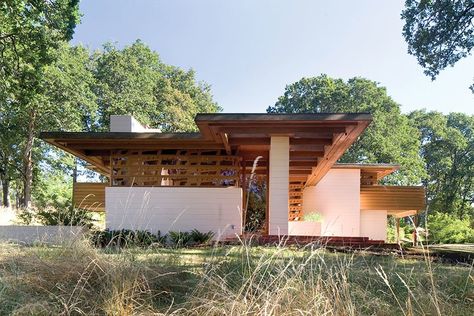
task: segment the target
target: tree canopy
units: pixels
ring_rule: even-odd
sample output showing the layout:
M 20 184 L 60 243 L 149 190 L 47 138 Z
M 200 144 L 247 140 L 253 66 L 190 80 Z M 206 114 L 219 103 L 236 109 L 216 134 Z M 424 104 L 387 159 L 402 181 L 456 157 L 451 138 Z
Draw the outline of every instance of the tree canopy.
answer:
M 454 214 L 459 218 L 465 218 L 470 215 L 474 215 L 474 116 L 470 116 L 460 113 L 451 113 L 447 115 L 437 112 L 428 112 L 422 110 L 409 113 L 409 118 L 420 131 L 420 138 L 421 144 L 420 153 L 425 162 L 428 176 L 424 181 L 430 203 L 430 209 L 434 211 Z
M 139 40 L 134 43 L 120 50 L 111 44 L 104 45 L 104 51 L 94 54 L 95 66 L 93 71 L 96 81 L 95 91 L 97 96 L 98 110 L 98 120 L 95 126 L 88 127 L 94 129 L 108 129 L 110 114 L 131 114 L 144 124 L 167 131 L 188 131 L 197 130 L 193 119 L 198 112 L 215 112 L 220 110 L 219 106 L 213 101 L 209 85 L 196 81 L 194 70 L 186 71 L 177 67 L 165 64 L 160 60 L 159 55 Z
M 373 116 L 373 122 L 356 143 L 351 146 L 341 159 L 341 162 L 394 163 L 398 163 L 402 165 L 401 171 L 388 178 L 387 182 L 402 184 L 418 184 L 425 175 L 422 160 L 418 154 L 419 147 L 418 132 L 416 128 L 411 125 L 407 117 L 402 115 L 399 105 L 388 96 L 385 88 L 379 86 L 376 82 L 356 77 L 347 81 L 331 78 L 326 75 L 310 78 L 304 78 L 286 87 L 284 95 L 280 97 L 274 106 L 268 107 L 267 112 L 272 113 L 307 113 L 330 112 L 370 112 Z
M 471 51 L 474 46 L 474 1 L 470 0 L 406 0 L 402 18 L 406 21 L 403 30 L 403 35 L 408 45 L 408 52 L 416 57 L 419 63 L 425 70 L 425 74 L 429 76 L 433 79 L 444 69 L 448 66 L 452 66 L 459 60 L 471 54 Z M 474 91 L 474 85 L 470 87 Z

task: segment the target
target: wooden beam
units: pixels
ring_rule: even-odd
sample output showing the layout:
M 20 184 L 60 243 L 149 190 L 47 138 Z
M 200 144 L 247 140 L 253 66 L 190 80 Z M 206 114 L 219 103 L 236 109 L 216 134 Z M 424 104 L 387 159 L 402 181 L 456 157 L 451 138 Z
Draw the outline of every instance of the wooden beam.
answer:
M 74 150 L 107 150 L 105 149 L 114 150 L 124 150 L 128 149 L 147 150 L 170 149 L 225 149 L 224 144 L 210 143 L 178 143 L 180 142 L 163 144 L 146 142 L 147 143 L 143 143 L 136 141 L 129 141 L 126 143 L 106 142 L 82 143 L 74 143 L 69 142 L 63 146 L 70 148 Z
M 306 182 L 306 186 L 310 186 L 315 185 L 319 182 L 334 164 L 343 154 L 356 140 L 359 135 L 364 131 L 370 122 L 365 122 L 357 125 L 348 130 L 347 132 L 339 134 L 335 137 L 333 144 L 329 149 L 325 156 L 325 158 L 318 162 L 317 166 L 315 170 L 308 178 Z
M 290 151 L 290 160 L 297 158 L 306 158 L 310 157 L 315 159 L 318 157 L 324 157 L 325 155 L 324 151 Z
M 315 138 L 290 138 L 290 145 L 304 145 L 308 144 L 315 145 L 332 145 L 332 137 L 325 137 L 327 138 L 321 137 L 317 137 Z
M 297 133 L 304 132 L 316 134 L 319 132 L 324 133 L 346 133 L 346 127 L 313 127 L 315 126 L 304 127 L 297 125 L 296 126 L 290 127 L 285 126 L 279 127 L 271 127 L 273 126 L 265 127 L 260 126 L 250 127 L 241 126 L 227 127 L 219 127 L 215 129 L 219 132 L 226 132 L 230 134 L 237 133 L 243 133 L 247 132 L 258 133 L 263 133 L 268 135 L 273 134 L 289 134 L 293 135 Z
M 231 146 L 246 145 L 265 145 L 270 146 L 270 137 L 229 137 L 229 143 Z M 332 137 L 315 137 L 313 138 L 290 138 L 290 145 L 332 145 Z
M 315 158 L 314 160 L 302 161 L 290 161 L 290 167 L 295 166 L 301 166 L 312 167 L 316 166 L 317 162 Z

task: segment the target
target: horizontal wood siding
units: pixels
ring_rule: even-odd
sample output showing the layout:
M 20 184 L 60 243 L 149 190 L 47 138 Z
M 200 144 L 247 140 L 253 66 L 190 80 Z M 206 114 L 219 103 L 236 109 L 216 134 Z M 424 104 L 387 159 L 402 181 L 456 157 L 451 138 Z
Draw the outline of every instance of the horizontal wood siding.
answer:
M 362 210 L 421 210 L 425 208 L 425 191 L 423 187 L 411 186 L 361 186 L 360 195 L 360 204 Z
M 109 185 L 106 183 L 74 183 L 73 188 L 73 202 L 76 207 L 93 211 L 105 211 L 105 188 Z

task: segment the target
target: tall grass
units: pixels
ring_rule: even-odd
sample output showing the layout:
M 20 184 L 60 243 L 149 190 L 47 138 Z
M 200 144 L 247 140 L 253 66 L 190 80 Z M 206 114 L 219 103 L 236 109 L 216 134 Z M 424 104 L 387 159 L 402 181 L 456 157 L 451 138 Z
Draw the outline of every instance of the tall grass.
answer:
M 363 253 L 335 254 L 322 249 L 290 249 L 283 247 L 221 247 L 201 249 L 157 249 L 97 250 L 84 241 L 60 247 L 22 247 L 7 245 L 0 245 L 0 315 L 146 315 L 151 314 L 174 315 L 433 315 L 469 315 L 474 308 L 474 290 L 472 266 L 458 266 L 399 259 L 391 257 L 377 257 Z

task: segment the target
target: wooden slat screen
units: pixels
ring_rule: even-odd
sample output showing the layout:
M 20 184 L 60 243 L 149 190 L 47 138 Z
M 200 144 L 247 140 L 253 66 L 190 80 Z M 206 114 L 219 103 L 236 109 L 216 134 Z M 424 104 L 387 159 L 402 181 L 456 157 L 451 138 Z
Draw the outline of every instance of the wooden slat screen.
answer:
M 361 209 L 366 210 L 421 210 L 425 208 L 425 191 L 423 187 L 411 186 L 361 186 L 360 193 L 360 199 Z
M 303 214 L 302 215 L 303 207 L 302 208 L 303 201 L 303 193 L 304 183 L 302 182 L 290 182 L 289 187 L 289 221 L 300 220 Z
M 113 152 L 111 158 L 111 162 L 112 186 L 205 186 L 216 187 L 238 186 L 240 165 L 239 164 L 240 159 L 238 156 L 226 155 L 225 150 L 179 150 L 166 149 L 162 150 L 124 150 Z
M 105 188 L 109 185 L 105 183 L 73 183 L 73 202 L 76 207 L 93 211 L 104 211 L 105 207 Z

